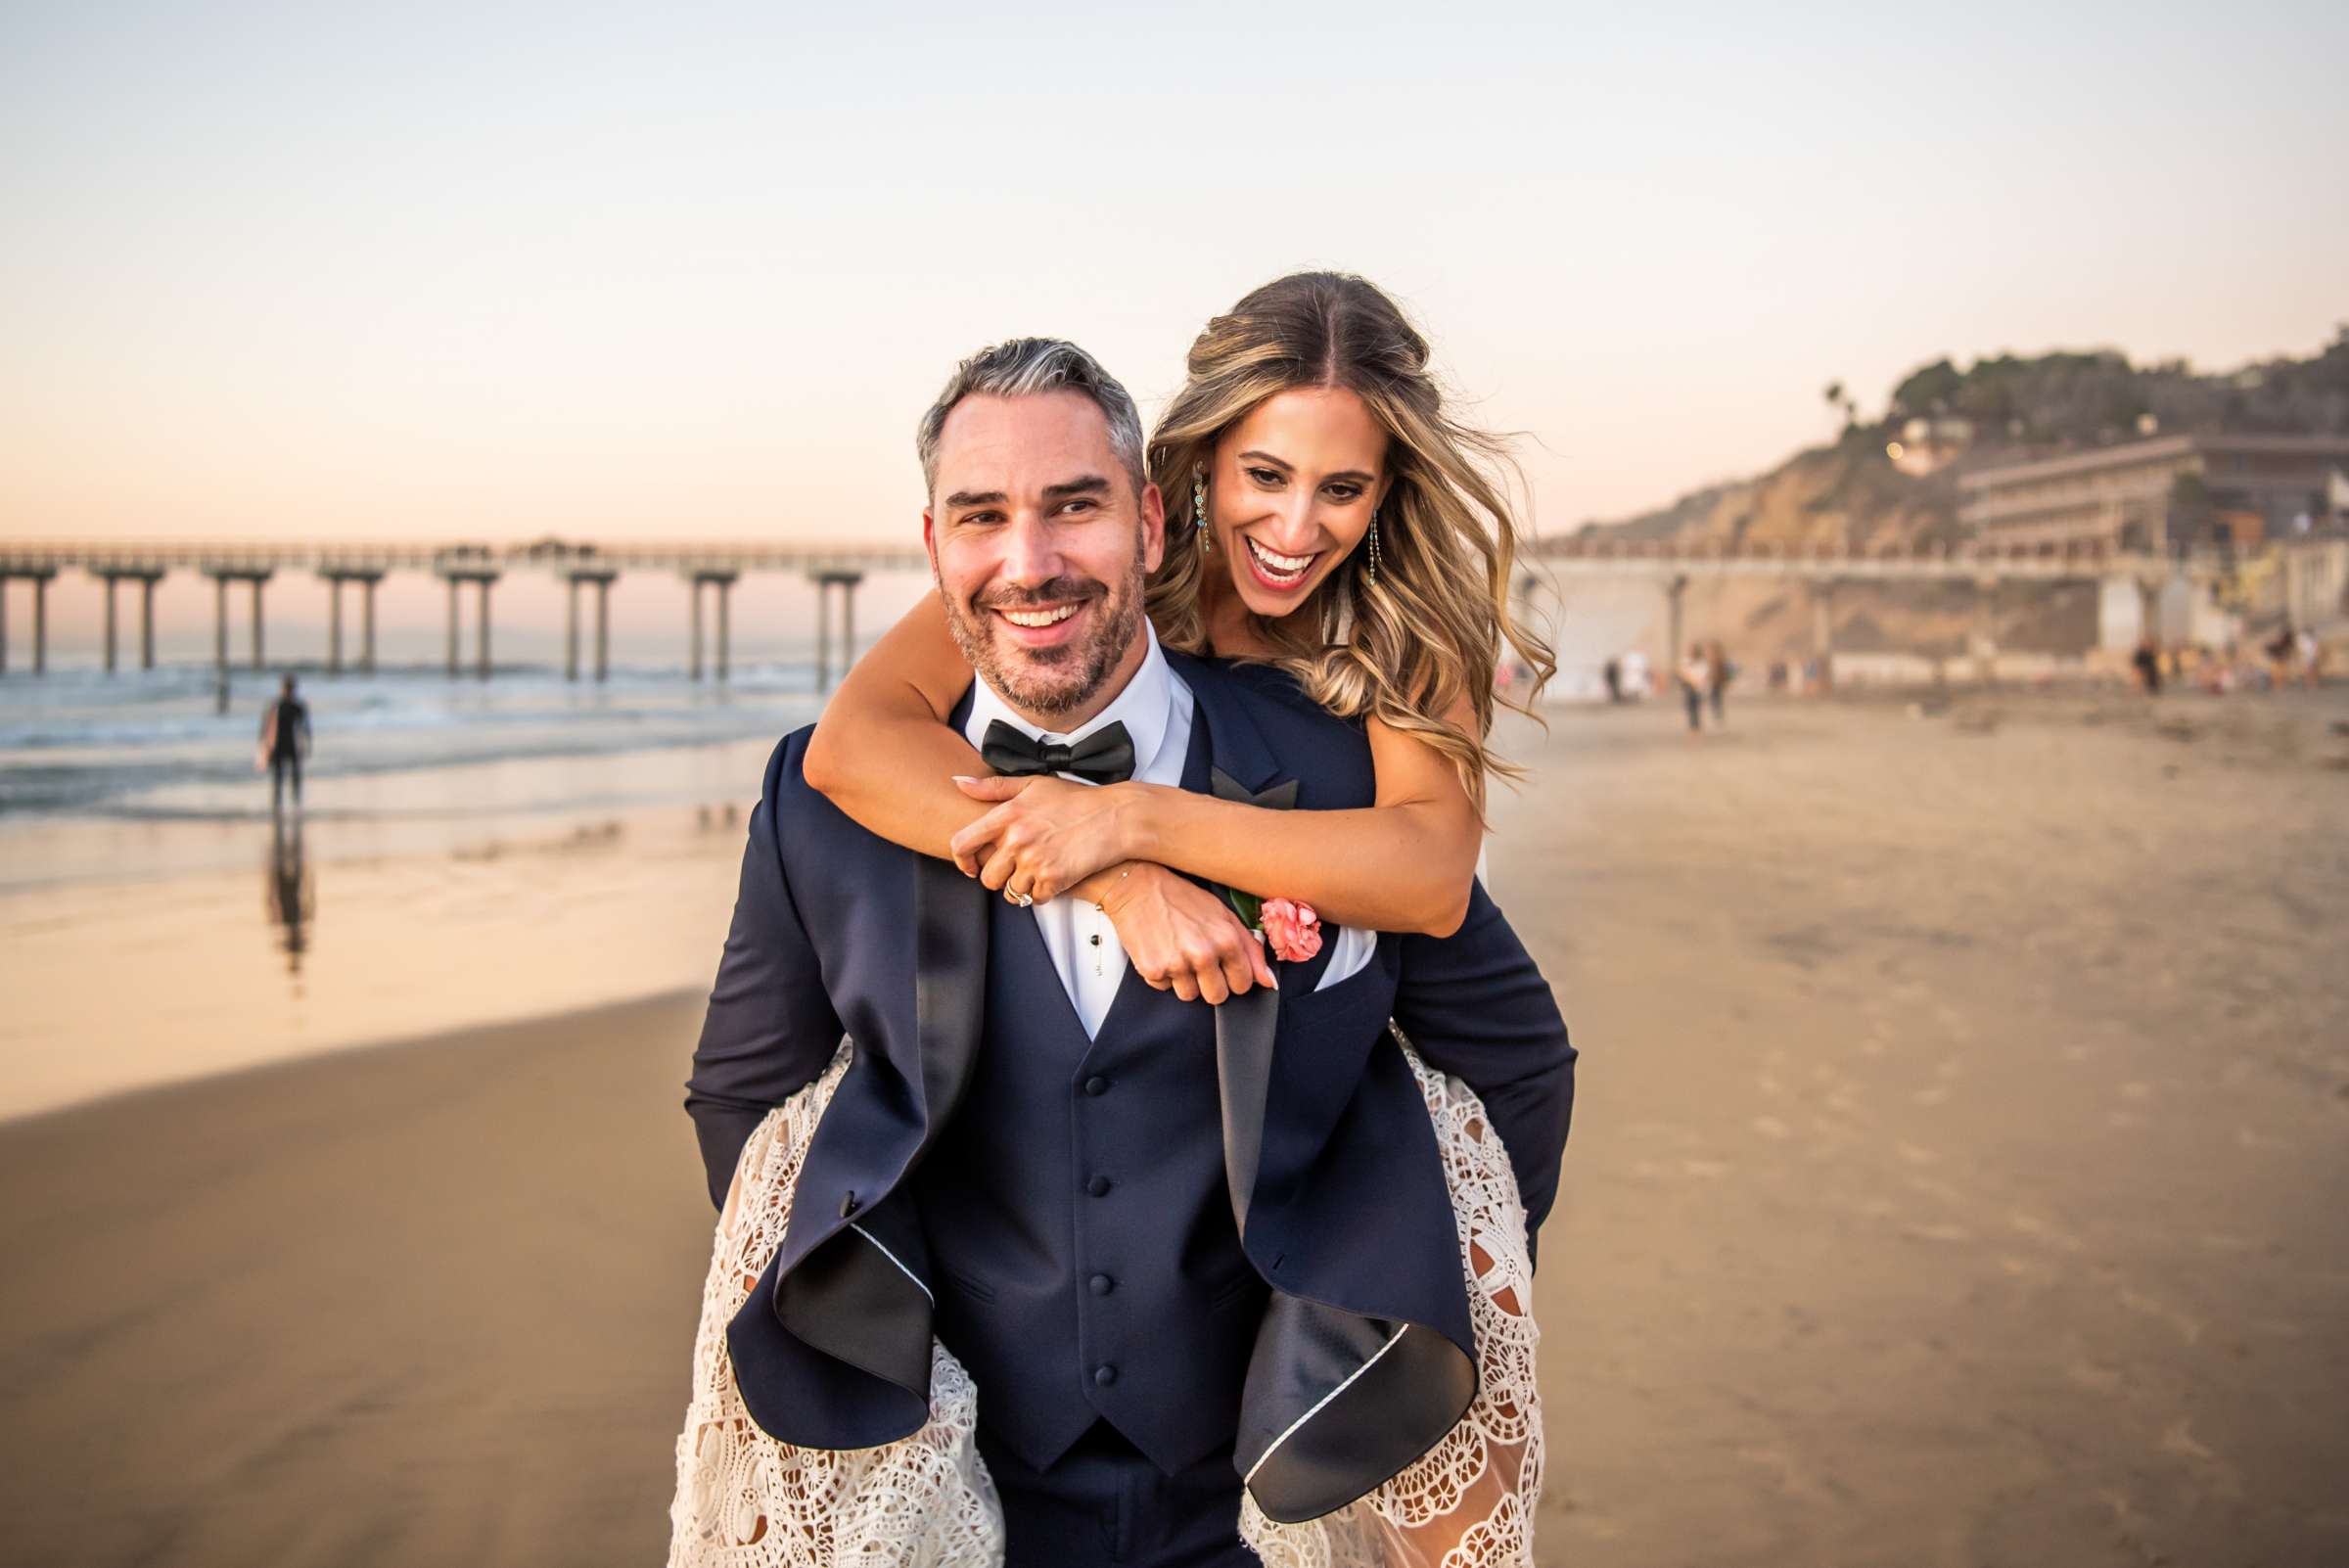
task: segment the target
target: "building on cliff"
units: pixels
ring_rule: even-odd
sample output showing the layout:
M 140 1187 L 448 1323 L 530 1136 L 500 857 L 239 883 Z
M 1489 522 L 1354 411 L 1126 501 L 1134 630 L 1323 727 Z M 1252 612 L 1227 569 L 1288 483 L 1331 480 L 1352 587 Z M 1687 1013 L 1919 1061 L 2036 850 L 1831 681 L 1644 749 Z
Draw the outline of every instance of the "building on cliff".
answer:
M 2211 543 L 2251 545 L 2316 526 L 2339 528 L 2346 510 L 2339 504 L 2349 467 L 2349 437 L 2291 435 L 2178 435 L 1977 470 L 1959 475 L 1959 524 L 1973 539 L 2004 547 L 2084 547 L 2166 553 L 2175 546 Z
M 1956 415 L 1915 416 L 1907 420 L 1899 438 L 1887 443 L 1887 455 L 1896 469 L 1913 478 L 1925 478 L 1961 457 L 1972 447 L 1976 436 L 1973 421 Z

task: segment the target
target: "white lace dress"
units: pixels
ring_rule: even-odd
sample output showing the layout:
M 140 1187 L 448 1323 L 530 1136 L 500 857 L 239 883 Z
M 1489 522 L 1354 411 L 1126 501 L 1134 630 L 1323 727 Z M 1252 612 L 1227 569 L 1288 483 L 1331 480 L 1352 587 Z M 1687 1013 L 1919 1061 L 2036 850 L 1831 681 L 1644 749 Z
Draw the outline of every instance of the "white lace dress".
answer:
M 822 1076 L 766 1116 L 745 1146 L 718 1221 L 695 1348 L 692 1394 L 678 1447 L 669 1568 L 987 1568 L 1004 1561 L 1001 1504 L 975 1445 L 978 1388 L 961 1364 L 934 1340 L 931 1418 L 911 1437 L 874 1449 L 837 1452 L 797 1448 L 772 1440 L 753 1422 L 735 1387 L 725 1330 L 782 1241 L 805 1149 L 851 1058 L 847 1044 Z M 1476 1345 L 1481 1389 L 1464 1417 L 1436 1448 L 1369 1495 L 1326 1517 L 1301 1524 L 1273 1523 L 1243 1493 L 1237 1528 L 1269 1568 L 1534 1568 L 1533 1533 L 1543 1461 L 1525 1217 L 1509 1161 L 1477 1097 L 1461 1081 L 1428 1068 L 1395 1031 L 1429 1106 L 1452 1195 Z

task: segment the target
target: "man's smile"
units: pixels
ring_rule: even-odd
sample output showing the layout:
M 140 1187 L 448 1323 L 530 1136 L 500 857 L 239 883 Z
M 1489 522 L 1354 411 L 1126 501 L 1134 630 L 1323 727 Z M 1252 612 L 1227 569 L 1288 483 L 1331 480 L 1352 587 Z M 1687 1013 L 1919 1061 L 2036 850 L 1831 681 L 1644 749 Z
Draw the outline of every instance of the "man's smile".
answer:
M 1083 612 L 1097 600 L 1091 597 L 1046 603 L 993 605 L 986 607 L 1009 642 L 1021 648 L 1038 650 L 1061 646 L 1077 637 Z

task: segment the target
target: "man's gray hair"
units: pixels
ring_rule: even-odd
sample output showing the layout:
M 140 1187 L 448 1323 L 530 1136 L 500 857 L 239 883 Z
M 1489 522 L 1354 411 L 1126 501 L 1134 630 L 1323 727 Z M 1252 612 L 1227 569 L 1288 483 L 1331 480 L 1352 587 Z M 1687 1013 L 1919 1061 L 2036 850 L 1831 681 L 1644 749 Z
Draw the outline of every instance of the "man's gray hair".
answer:
M 946 419 L 958 402 L 975 393 L 1010 397 L 1066 390 L 1082 393 L 1098 406 L 1106 420 L 1111 449 L 1128 474 L 1137 498 L 1146 483 L 1144 435 L 1136 406 L 1125 388 L 1089 353 L 1066 340 L 1022 337 L 989 347 L 962 360 L 917 427 L 916 442 L 927 493 L 935 500 L 939 442 Z

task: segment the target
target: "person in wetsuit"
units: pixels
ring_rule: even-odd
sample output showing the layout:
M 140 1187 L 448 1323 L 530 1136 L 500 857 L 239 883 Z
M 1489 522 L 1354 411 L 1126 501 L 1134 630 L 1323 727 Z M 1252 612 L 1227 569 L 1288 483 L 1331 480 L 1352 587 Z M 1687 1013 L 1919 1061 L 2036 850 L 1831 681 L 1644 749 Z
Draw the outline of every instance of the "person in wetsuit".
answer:
M 260 734 L 260 748 L 272 777 L 272 816 L 282 813 L 286 783 L 290 773 L 296 811 L 300 809 L 301 763 L 309 748 L 311 732 L 306 705 L 296 695 L 296 677 L 290 673 L 283 676 L 280 695 L 264 713 Z

